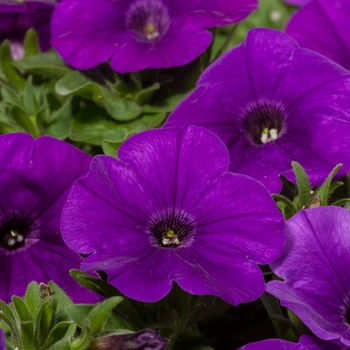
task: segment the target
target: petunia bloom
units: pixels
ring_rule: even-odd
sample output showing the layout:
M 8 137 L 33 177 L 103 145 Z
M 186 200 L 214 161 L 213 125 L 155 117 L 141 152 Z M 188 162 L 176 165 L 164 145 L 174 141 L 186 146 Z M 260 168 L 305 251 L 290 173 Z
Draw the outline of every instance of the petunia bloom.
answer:
M 60 217 L 68 192 L 74 181 L 88 171 L 91 157 L 67 143 L 48 137 L 41 137 L 34 141 L 30 135 L 22 133 L 4 135 L 0 137 L 0 276 L 0 299 L 9 302 L 12 295 L 23 296 L 28 284 L 32 281 L 48 283 L 51 279 L 65 290 L 73 300 L 81 300 L 81 296 L 85 290 L 77 285 L 69 275 L 69 269 L 78 268 L 82 260 L 79 255 L 73 252 L 64 244 L 60 231 Z
M 9 39 L 11 52 L 14 59 L 18 59 L 23 58 L 24 53 L 23 40 L 26 33 L 30 28 L 34 28 L 38 32 L 41 49 L 45 51 L 50 48 L 50 23 L 52 12 L 57 1 L 53 0 L 30 1 L 26 0 L 23 1 L 7 0 L 0 2 L 0 42 Z
M 314 0 L 295 14 L 290 21 L 286 29 L 287 33 L 296 39 L 302 47 L 308 48 L 316 51 L 324 55 L 333 60 L 350 71 L 350 37 L 349 33 L 350 29 L 349 23 L 350 13 L 350 2 L 347 0 L 338 0 L 334 1 L 324 0 Z
M 271 192 L 278 193 L 282 187 L 281 174 L 294 183 L 295 179 L 291 165 L 292 160 L 299 162 L 305 169 L 314 186 L 320 185 L 337 163 L 344 163 L 342 175 L 346 174 L 350 167 L 349 149 L 350 145 L 350 73 L 330 60 L 312 51 L 300 48 L 294 40 L 284 33 L 270 29 L 262 28 L 249 31 L 245 42 L 228 52 L 206 69 L 197 82 L 198 88 L 183 101 L 178 106 L 169 117 L 165 127 L 193 124 L 207 128 L 220 136 L 228 148 L 231 158 L 230 171 L 246 174 L 262 182 Z
M 267 291 L 280 299 L 281 303 L 296 313 L 315 335 L 324 340 L 331 340 L 350 347 L 350 258 L 349 254 L 350 246 L 350 212 L 344 208 L 336 207 L 320 207 L 314 209 L 304 210 L 298 213 L 287 222 L 287 244 L 282 256 L 275 262 L 270 265 L 273 271 L 286 281 L 273 281 L 268 283 Z
M 142 301 L 151 302 L 159 300 L 171 290 L 174 280 L 183 290 L 196 295 L 215 295 L 234 305 L 256 299 L 264 293 L 264 282 L 262 274 L 257 264 L 266 264 L 274 260 L 280 255 L 284 245 L 283 220 L 267 190 L 258 182 L 243 175 L 228 173 L 229 157 L 224 144 L 216 135 L 205 129 L 194 126 L 187 127 L 151 130 L 135 135 L 124 143 L 118 151 L 119 160 L 103 155 L 94 157 L 89 175 L 74 183 L 63 211 L 61 224 L 63 239 L 72 250 L 89 255 L 80 268 L 86 272 L 102 270 L 107 273 L 109 282 L 126 296 Z
M 307 335 L 302 335 L 298 343 L 295 343 L 288 341 L 280 339 L 269 339 L 261 341 L 254 343 L 248 344 L 238 349 L 241 350 L 288 350 L 345 350 L 345 347 L 341 347 L 335 344 L 318 339 Z
M 65 0 L 58 5 L 54 12 L 52 22 L 52 44 L 66 62 L 77 69 L 88 69 L 104 62 L 110 58 L 111 67 L 116 71 L 122 73 L 132 72 L 150 68 L 162 68 L 185 65 L 203 53 L 211 41 L 211 34 L 206 28 L 231 24 L 240 21 L 257 8 L 257 0 L 190 0 L 80 0 Z

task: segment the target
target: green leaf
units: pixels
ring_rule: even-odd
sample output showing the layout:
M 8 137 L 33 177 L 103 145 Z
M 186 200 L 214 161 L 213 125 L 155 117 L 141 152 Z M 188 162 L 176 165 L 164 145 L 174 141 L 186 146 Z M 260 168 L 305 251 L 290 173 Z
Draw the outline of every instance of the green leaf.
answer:
M 289 209 L 293 216 L 294 215 L 297 213 L 297 209 L 291 201 L 285 197 L 281 195 L 276 194 L 272 194 L 272 197 L 277 200 L 280 201 L 285 204 L 285 206 Z
M 57 300 L 57 309 L 55 310 L 56 314 L 56 321 L 68 321 L 69 319 L 68 315 L 67 315 L 66 311 L 69 306 L 73 304 L 72 300 L 68 297 L 68 295 L 56 284 L 52 281 L 50 281 L 48 285 L 52 292 L 53 292 L 52 297 L 56 302 Z
M 13 106 L 11 109 L 11 115 L 18 125 L 19 125 L 27 132 L 31 134 L 35 138 L 39 136 L 40 132 L 37 126 L 36 121 L 36 117 L 34 116 L 28 116 L 26 112 L 21 108 L 17 106 Z
M 22 322 L 20 323 L 21 333 L 21 340 L 22 344 L 21 349 L 26 350 L 31 350 L 36 348 L 36 345 L 34 339 L 34 332 L 35 334 L 34 327 L 34 323 L 30 321 L 26 321 L 28 322 Z
M 95 278 L 81 271 L 72 269 L 71 271 L 70 269 L 70 274 L 74 280 L 75 280 L 84 287 L 97 293 L 105 297 L 120 296 L 121 294 L 119 291 L 112 286 L 106 282 L 100 279 Z
M 94 307 L 94 305 L 86 304 L 71 304 L 67 309 L 67 313 L 74 322 L 82 329 L 86 322 L 86 320 L 89 314 Z
M 29 56 L 17 61 L 12 64 L 16 67 L 29 73 L 39 75 L 50 77 L 61 77 L 72 71 L 63 61 L 57 53 L 53 51 L 43 53 Z
M 43 344 L 47 338 L 49 334 L 53 317 L 53 311 L 51 307 L 51 304 L 53 301 L 51 297 L 45 297 L 42 301 L 34 315 L 35 335 L 36 342 L 39 344 Z
M 119 303 L 123 301 L 123 298 L 119 296 L 115 296 L 107 299 L 100 303 L 95 306 L 91 311 L 88 316 L 88 321 L 89 319 L 92 334 L 95 335 L 101 331 L 108 318 L 114 307 L 118 305 Z
M 32 319 L 32 317 L 24 301 L 20 298 L 16 296 L 12 296 L 12 301 L 16 311 L 18 315 L 20 320 L 24 322 L 31 321 Z
M 159 100 L 157 100 L 157 104 L 147 104 L 142 106 L 142 108 L 144 113 L 151 113 L 168 112 L 168 113 L 172 112 L 175 107 L 184 99 L 189 95 L 190 91 L 185 93 L 173 95 L 165 99 L 161 104 Z
M 39 306 L 41 302 L 39 287 L 37 283 L 33 281 L 28 285 L 25 296 L 24 297 L 24 301 L 31 315 L 34 315 L 35 312 Z
M 102 99 L 100 100 L 104 105 L 106 109 L 108 114 L 114 119 L 118 121 L 128 121 L 132 120 L 136 118 L 141 114 L 142 110 L 140 106 L 136 103 L 134 101 L 128 100 L 118 96 L 110 90 L 106 88 L 101 87 Z
M 342 166 L 342 164 L 338 164 L 332 171 L 325 181 L 315 192 L 316 194 L 320 196 L 321 200 L 321 205 L 323 206 L 327 205 L 327 203 L 331 190 L 331 182 L 338 171 Z
M 348 203 L 350 203 L 350 198 L 345 198 L 338 200 L 331 204 L 333 206 L 342 206 Z
M 8 80 L 12 86 L 18 90 L 22 91 L 24 90 L 26 85 L 25 80 L 21 73 L 17 70 L 15 69 L 13 60 L 11 54 L 9 42 L 8 40 L 5 40 L 0 47 L 0 62 L 2 69 L 3 72 Z
M 4 101 L 5 102 L 10 104 L 15 105 L 22 107 L 23 105 L 22 101 L 18 93 L 13 89 L 5 85 L 1 87 L 1 94 Z
M 306 206 L 310 199 L 311 187 L 309 179 L 306 173 L 299 163 L 292 161 L 292 165 L 296 178 L 298 191 L 299 199 L 299 205 L 300 205 L 299 209 L 300 209 L 305 206 Z
M 33 86 L 33 77 L 29 76 L 27 80 L 26 88 L 25 88 L 23 96 L 23 100 L 26 112 L 30 115 L 32 116 L 36 116 L 38 112 L 39 108 L 38 103 L 35 96 Z
M 44 344 L 43 343 L 42 349 L 46 349 L 55 343 L 63 338 L 66 334 L 68 330 L 72 323 L 72 322 L 67 321 L 64 321 L 57 323 L 51 330 Z
M 66 335 L 60 340 L 56 342 L 51 346 L 50 346 L 48 350 L 70 350 L 72 349 L 70 343 L 71 345 L 71 340 L 76 332 L 76 330 L 77 326 L 75 324 L 71 324 L 66 332 Z
M 25 57 L 27 57 L 35 55 L 39 55 L 41 52 L 37 32 L 33 29 L 29 29 L 26 33 L 23 45 L 24 45 L 24 49 Z
M 72 342 L 71 345 L 72 350 L 87 350 L 90 345 L 93 338 L 92 337 L 91 330 L 89 326 L 87 324 L 83 329 L 81 336 L 77 339 Z
M 55 90 L 59 95 L 64 96 L 74 95 L 82 97 L 90 100 L 97 101 L 102 98 L 100 86 L 91 80 L 85 75 L 78 71 L 71 71 L 67 74 L 58 81 L 55 86 Z
M 161 85 L 157 82 L 146 88 L 142 89 L 136 93 L 134 98 L 137 103 L 141 105 L 142 104 L 146 102 L 146 101 L 150 99 L 154 92 L 155 91 L 159 89 Z

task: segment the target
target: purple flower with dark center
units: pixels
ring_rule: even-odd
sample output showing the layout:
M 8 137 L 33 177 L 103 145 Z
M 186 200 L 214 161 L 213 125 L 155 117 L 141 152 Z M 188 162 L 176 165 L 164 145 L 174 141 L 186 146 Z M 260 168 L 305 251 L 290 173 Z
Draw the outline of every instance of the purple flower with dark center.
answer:
M 82 260 L 80 256 L 70 250 L 63 242 L 60 231 L 60 216 L 70 188 L 77 178 L 86 174 L 89 168 L 91 157 L 67 143 L 48 137 L 41 137 L 34 141 L 30 135 L 22 133 L 4 135 L 0 137 L 0 191 L 1 195 L 0 202 L 0 299 L 9 302 L 12 295 L 23 296 L 28 284 L 32 281 L 48 283 L 51 279 L 65 290 L 73 300 L 83 300 L 85 290 L 77 285 L 68 274 L 69 269 L 78 268 Z
M 87 272 L 102 270 L 108 274 L 108 281 L 127 296 L 142 301 L 152 302 L 161 299 L 171 290 L 174 280 L 183 290 L 196 295 L 215 295 L 234 305 L 256 299 L 264 292 L 264 282 L 261 271 L 256 264 L 267 264 L 279 256 L 284 247 L 283 220 L 267 190 L 258 182 L 243 175 L 228 173 L 229 157 L 224 144 L 216 135 L 205 129 L 193 126 L 145 131 L 127 140 L 120 148 L 118 154 L 120 161 L 108 156 L 95 156 L 88 176 L 77 181 L 72 188 L 62 214 L 62 235 L 68 246 L 79 253 L 90 254 L 83 263 L 81 269 Z
M 52 12 L 57 1 L 55 0 L 27 1 L 29 0 L 20 1 L 10 0 L 2 1 L 0 3 L 0 42 L 9 39 L 11 52 L 14 59 L 18 59 L 23 58 L 24 53 L 23 40 L 26 33 L 30 28 L 34 28 L 39 34 L 40 45 L 42 50 L 45 51 L 50 48 L 50 22 Z
M 324 0 L 315 0 L 308 3 L 305 7 L 300 10 L 293 16 L 286 29 L 287 33 L 296 39 L 301 46 L 314 50 L 330 58 L 350 71 L 350 28 L 349 24 L 350 12 L 350 0 L 338 0 L 334 1 Z
M 333 62 L 309 50 L 299 48 L 296 42 L 284 33 L 270 29 L 261 28 L 249 31 L 245 42 L 228 52 L 209 67 L 202 75 L 197 83 L 198 88 L 179 104 L 166 122 L 166 126 L 177 126 L 191 124 L 202 126 L 216 133 L 225 142 L 231 157 L 230 171 L 241 173 L 251 176 L 262 182 L 271 192 L 278 193 L 282 187 L 281 174 L 294 183 L 295 179 L 290 162 L 297 161 L 304 167 L 314 186 L 320 185 L 337 163 L 344 163 L 342 175 L 346 174 L 350 166 L 349 148 L 350 144 L 350 73 Z
M 243 19 L 253 10 L 257 8 L 257 0 L 190 0 L 121 0 L 117 1 L 109 0 L 65 0 L 57 6 L 54 12 L 52 22 L 52 44 L 66 62 L 77 69 L 88 69 L 102 63 L 111 58 L 111 67 L 116 71 L 122 73 L 132 72 L 150 68 L 159 68 L 185 65 L 203 53 L 211 41 L 211 34 L 206 28 L 231 24 Z
M 254 343 L 248 344 L 238 349 L 241 350 L 288 350 L 345 350 L 345 347 L 341 347 L 330 342 L 327 342 L 308 335 L 304 335 L 299 339 L 299 343 L 295 343 L 288 341 L 280 339 L 270 339 L 261 341 Z
M 287 221 L 287 242 L 284 252 L 278 260 L 270 265 L 273 271 L 286 281 L 273 281 L 268 283 L 267 291 L 280 299 L 281 303 L 295 312 L 308 327 L 321 339 L 336 341 L 348 347 L 350 346 L 350 227 L 350 212 L 344 208 L 336 207 L 321 207 L 307 210 L 303 210 Z

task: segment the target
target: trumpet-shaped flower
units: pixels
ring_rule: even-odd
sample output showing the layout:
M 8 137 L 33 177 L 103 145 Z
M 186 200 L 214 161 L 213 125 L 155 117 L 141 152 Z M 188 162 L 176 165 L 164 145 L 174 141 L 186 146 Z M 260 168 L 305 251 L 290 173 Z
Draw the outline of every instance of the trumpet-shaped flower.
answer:
M 83 289 L 76 284 L 68 274 L 69 269 L 78 268 L 82 259 L 64 244 L 60 231 L 60 219 L 62 208 L 66 200 L 68 192 L 74 181 L 88 171 L 91 157 L 67 143 L 48 137 L 41 137 L 34 141 L 30 135 L 22 133 L 4 135 L 0 137 L 0 275 L 0 299 L 9 302 L 12 295 L 22 296 L 25 292 L 28 284 L 32 281 L 48 283 L 51 279 L 63 288 L 73 300 L 85 300 L 81 296 Z
M 73 186 L 62 214 L 62 235 L 68 246 L 79 253 L 90 254 L 84 261 L 81 268 L 87 272 L 102 270 L 107 273 L 109 282 L 127 296 L 141 301 L 154 302 L 165 296 L 170 290 L 174 281 L 187 292 L 198 295 L 215 295 L 234 305 L 258 298 L 264 291 L 264 280 L 257 264 L 266 264 L 279 257 L 284 245 L 283 220 L 267 190 L 255 180 L 248 177 L 227 172 L 229 157 L 224 144 L 216 135 L 205 129 L 194 126 L 145 131 L 130 138 L 119 149 L 119 160 L 106 156 L 97 156 L 93 159 L 90 172 L 86 177 L 77 181 Z
M 282 256 L 275 262 L 271 264 L 272 270 L 285 281 L 273 281 L 268 283 L 267 291 L 279 298 L 282 304 L 295 312 L 306 325 L 321 339 L 334 341 L 349 348 L 350 344 L 350 258 L 349 254 L 350 246 L 350 212 L 344 208 L 336 207 L 320 207 L 299 212 L 287 222 L 287 244 Z
M 272 192 L 278 193 L 282 187 L 281 174 L 294 183 L 295 179 L 290 162 L 297 161 L 304 167 L 314 186 L 320 185 L 338 162 L 344 164 L 342 176 L 346 174 L 350 167 L 349 149 L 350 145 L 350 72 L 324 57 L 309 50 L 299 48 L 296 42 L 286 34 L 270 29 L 262 28 L 249 31 L 245 42 L 228 52 L 206 69 L 197 83 L 198 88 L 179 104 L 167 120 L 166 127 L 193 124 L 205 127 L 214 132 L 224 141 L 229 150 L 231 158 L 230 171 L 246 174 L 259 180 Z
M 58 5 L 54 11 L 52 23 L 52 45 L 69 64 L 78 69 L 88 69 L 102 63 L 111 58 L 111 67 L 116 71 L 122 73 L 132 72 L 150 68 L 159 68 L 185 65 L 203 53 L 211 41 L 211 34 L 206 28 L 234 23 L 244 18 L 257 7 L 257 0 L 190 0 L 66 0 Z

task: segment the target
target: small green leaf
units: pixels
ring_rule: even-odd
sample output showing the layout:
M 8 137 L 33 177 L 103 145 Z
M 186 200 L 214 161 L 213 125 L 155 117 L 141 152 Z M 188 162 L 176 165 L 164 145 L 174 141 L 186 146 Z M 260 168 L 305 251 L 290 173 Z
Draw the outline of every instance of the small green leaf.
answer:
M 51 330 L 45 342 L 42 347 L 42 349 L 46 349 L 58 341 L 65 337 L 66 334 L 68 330 L 72 323 L 72 322 L 67 321 L 64 321 L 57 323 Z
M 100 279 L 95 278 L 81 271 L 72 269 L 74 270 L 70 270 L 70 274 L 74 280 L 75 280 L 84 287 L 97 293 L 105 297 L 120 296 L 121 294 L 119 291 L 112 286 L 106 282 Z
M 92 334 L 95 335 L 101 331 L 108 318 L 114 307 L 118 305 L 119 303 L 123 301 L 123 298 L 119 296 L 115 296 L 107 299 L 100 303 L 95 306 L 91 311 L 88 316 L 88 321 L 89 319 Z
M 23 45 L 24 45 L 24 49 L 25 57 L 27 57 L 35 55 L 39 55 L 41 52 L 37 32 L 33 29 L 29 29 L 26 33 Z
M 34 323 L 30 321 L 26 321 L 28 322 L 20 322 L 21 332 L 21 339 L 22 345 L 21 349 L 26 350 L 31 350 L 36 348 L 36 345 L 34 339 L 34 332 L 35 334 L 34 327 Z
M 27 132 L 31 134 L 35 138 L 39 136 L 40 132 L 36 123 L 36 117 L 34 116 L 28 116 L 26 112 L 21 108 L 17 106 L 13 106 L 11 109 L 11 115 L 12 117 L 16 122 L 18 124 Z
M 33 55 L 24 58 L 13 63 L 15 67 L 16 67 L 29 73 L 39 75 L 50 77 L 57 77 L 59 78 L 72 71 L 63 61 L 57 53 L 53 51 L 49 51 L 37 55 Z
M 67 313 L 74 322 L 82 329 L 84 325 L 89 314 L 94 307 L 94 305 L 86 304 L 71 304 L 67 309 Z
M 24 301 L 31 315 L 34 315 L 35 312 L 39 306 L 41 302 L 39 287 L 37 283 L 33 281 L 28 285 L 25 296 L 24 297 Z
M 20 298 L 16 296 L 13 296 L 12 299 L 13 304 L 18 315 L 20 320 L 24 322 L 31 321 L 32 319 L 31 315 L 24 301 Z
M 306 206 L 310 199 L 311 187 L 309 179 L 305 171 L 301 166 L 300 164 L 294 161 L 292 161 L 292 165 L 296 178 L 298 191 L 299 199 L 299 206 L 301 206 L 297 209 L 300 209 L 305 206 Z
M 101 101 L 106 109 L 108 114 L 114 119 L 118 121 L 128 121 L 132 120 L 136 118 L 140 115 L 142 111 L 140 106 L 136 103 L 134 101 L 128 100 L 124 98 L 116 96 L 116 94 L 106 88 L 101 87 L 102 98 Z
M 275 194 L 273 194 L 272 197 L 277 200 L 280 201 L 285 204 L 285 206 L 289 209 L 293 216 L 294 215 L 297 213 L 297 209 L 291 201 L 285 197 L 281 195 Z
M 345 198 L 338 200 L 331 204 L 333 206 L 342 206 L 348 203 L 350 203 L 350 198 Z
M 26 85 L 25 80 L 21 73 L 16 69 L 15 69 L 13 60 L 11 54 L 9 42 L 8 40 L 5 40 L 0 47 L 0 62 L 2 69 L 3 72 L 12 86 L 18 90 L 22 91 L 24 90 Z
M 33 76 L 28 76 L 26 87 L 23 94 L 23 101 L 25 108 L 26 112 L 30 115 L 35 116 L 37 115 L 39 108 L 38 103 L 35 96 L 33 86 Z
M 83 329 L 80 337 L 72 342 L 71 345 L 72 350 L 87 350 L 90 345 L 93 338 L 92 337 L 91 330 L 89 326 L 87 324 Z
M 52 298 L 57 302 L 56 317 L 56 321 L 68 321 L 69 319 L 68 315 L 67 315 L 66 311 L 69 306 L 73 304 L 72 300 L 71 300 L 65 292 L 56 284 L 54 282 L 50 281 L 48 285 L 53 293 Z
M 327 205 L 327 203 L 331 190 L 331 182 L 338 171 L 342 166 L 342 164 L 338 164 L 332 171 L 325 181 L 315 192 L 316 194 L 320 196 L 321 200 L 321 205 L 323 206 Z
M 35 333 L 35 339 L 38 344 L 43 344 L 47 338 L 50 332 L 51 322 L 53 318 L 53 314 L 51 304 L 53 301 L 51 297 L 45 297 L 42 301 L 34 315 Z
M 19 94 L 13 89 L 5 85 L 1 87 L 1 94 L 4 101 L 5 102 L 10 104 L 15 105 L 22 107 L 23 105 L 22 101 L 20 98 Z
M 134 98 L 137 103 L 141 105 L 151 98 L 151 97 L 155 91 L 159 89 L 161 85 L 157 82 L 146 88 L 142 89 L 136 93 Z

